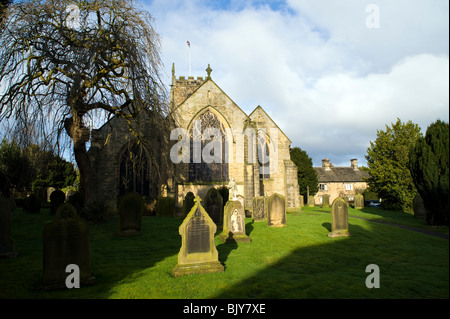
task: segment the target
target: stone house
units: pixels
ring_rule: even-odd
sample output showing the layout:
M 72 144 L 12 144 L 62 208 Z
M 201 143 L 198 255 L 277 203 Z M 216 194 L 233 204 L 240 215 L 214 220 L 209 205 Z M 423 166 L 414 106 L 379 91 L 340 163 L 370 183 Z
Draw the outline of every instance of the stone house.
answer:
M 185 196 L 189 191 L 204 198 L 210 188 L 227 188 L 231 179 L 236 184 L 238 195 L 243 198 L 245 210 L 251 210 L 252 199 L 256 196 L 269 196 L 275 192 L 285 196 L 287 207 L 300 207 L 300 200 L 296 165 L 291 161 L 289 152 L 291 141 L 259 105 L 248 115 L 211 79 L 211 69 L 208 64 L 206 77 L 175 77 L 175 66 L 172 67 L 172 81 L 170 93 L 171 132 L 160 129 L 157 121 L 168 121 L 162 117 L 153 122 L 145 117 L 137 124 L 144 137 L 143 148 L 134 147 L 135 137 L 130 132 L 127 123 L 121 118 L 115 117 L 98 130 L 93 130 L 91 134 L 91 147 L 88 153 L 95 167 L 96 176 L 91 179 L 97 186 L 96 198 L 100 201 L 112 201 L 127 191 L 134 191 L 154 199 L 167 196 L 174 197 L 176 207 L 182 207 Z M 132 168 L 137 159 L 142 164 L 137 172 Z
M 319 188 L 318 192 L 314 196 L 315 205 L 320 205 L 322 202 L 322 196 L 326 194 L 330 196 L 329 200 L 330 204 L 338 197 L 343 197 L 347 198 L 349 202 L 352 202 L 357 192 L 363 192 L 368 187 L 368 183 L 364 181 L 364 178 L 369 178 L 369 174 L 366 172 L 358 168 L 357 159 L 350 159 L 350 167 L 337 167 L 331 166 L 330 159 L 326 158 L 322 160 L 322 167 L 314 167 L 314 169 L 317 173 Z

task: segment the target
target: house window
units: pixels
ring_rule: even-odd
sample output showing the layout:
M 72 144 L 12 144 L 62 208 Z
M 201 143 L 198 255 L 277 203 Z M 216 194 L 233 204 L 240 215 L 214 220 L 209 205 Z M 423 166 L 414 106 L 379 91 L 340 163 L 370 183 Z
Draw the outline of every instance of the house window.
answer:
M 319 191 L 327 191 L 327 184 L 319 184 Z
M 353 184 L 349 184 L 348 183 L 344 184 L 345 186 L 345 190 L 348 191 L 352 191 L 353 189 Z

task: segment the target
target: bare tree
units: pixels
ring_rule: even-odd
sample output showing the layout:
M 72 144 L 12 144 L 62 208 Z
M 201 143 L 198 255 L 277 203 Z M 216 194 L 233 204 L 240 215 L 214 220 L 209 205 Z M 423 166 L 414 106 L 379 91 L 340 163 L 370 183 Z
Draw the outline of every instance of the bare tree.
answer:
M 11 5 L 7 10 L 0 36 L 0 121 L 12 122 L 23 127 L 33 127 L 33 131 L 45 139 L 54 137 L 60 142 L 66 132 L 73 144 L 73 153 L 80 172 L 80 183 L 87 204 L 93 200 L 89 196 L 89 179 L 92 174 L 92 168 L 86 146 L 90 138 L 90 133 L 86 119 L 103 113 L 105 121 L 113 116 L 119 116 L 125 119 L 133 130 L 133 122 L 138 113 L 147 112 L 151 117 L 166 114 L 166 93 L 159 74 L 162 64 L 160 60 L 160 38 L 152 26 L 153 21 L 149 13 L 138 8 L 132 0 L 30 0 Z M 139 131 L 135 133 L 139 139 Z

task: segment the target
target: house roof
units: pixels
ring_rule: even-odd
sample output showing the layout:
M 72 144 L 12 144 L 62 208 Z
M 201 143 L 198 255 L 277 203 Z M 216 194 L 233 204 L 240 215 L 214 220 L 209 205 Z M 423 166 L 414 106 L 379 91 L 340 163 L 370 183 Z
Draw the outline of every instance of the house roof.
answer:
M 369 178 L 370 176 L 368 173 L 360 169 L 355 170 L 351 167 L 330 167 L 330 170 L 325 170 L 325 167 L 314 167 L 314 169 L 317 173 L 318 181 L 319 183 L 332 182 L 364 182 L 364 178 Z

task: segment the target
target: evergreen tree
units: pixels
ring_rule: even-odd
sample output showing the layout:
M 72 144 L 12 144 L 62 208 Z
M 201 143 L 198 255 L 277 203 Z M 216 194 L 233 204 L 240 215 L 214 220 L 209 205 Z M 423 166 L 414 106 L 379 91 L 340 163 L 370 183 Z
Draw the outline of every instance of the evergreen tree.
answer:
M 371 190 L 378 194 L 382 199 L 382 206 L 387 209 L 400 210 L 407 212 L 412 210 L 412 204 L 414 197 L 418 194 L 410 173 L 409 166 L 409 147 L 414 144 L 417 138 L 421 136 L 420 127 L 410 121 L 403 123 L 397 118 L 397 122 L 389 127 L 386 124 L 386 131 L 377 130 L 377 137 L 375 142 L 370 142 L 370 146 L 367 150 L 366 158 L 368 166 L 368 172 L 371 177 L 367 180 Z
M 424 138 L 420 136 L 415 145 L 410 148 L 410 171 L 416 187 L 421 197 L 428 212 L 427 219 L 427 223 L 434 225 L 448 225 L 449 215 L 449 124 L 438 120 L 428 127 Z
M 298 147 L 294 147 L 290 152 L 290 156 L 291 160 L 295 163 L 298 169 L 298 181 L 300 190 L 300 194 L 306 199 L 307 193 L 307 188 L 309 185 L 309 191 L 312 196 L 316 194 L 318 190 L 318 180 L 316 171 L 313 168 L 312 159 L 308 156 L 307 152 Z

